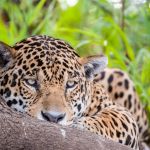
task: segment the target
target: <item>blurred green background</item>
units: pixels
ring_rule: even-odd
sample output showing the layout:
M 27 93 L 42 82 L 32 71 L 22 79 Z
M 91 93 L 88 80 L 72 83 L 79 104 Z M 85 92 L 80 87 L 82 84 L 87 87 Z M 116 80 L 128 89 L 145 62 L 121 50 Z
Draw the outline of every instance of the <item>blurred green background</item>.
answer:
M 0 0 L 0 40 L 9 44 L 13 45 L 22 39 L 32 35 L 43 34 L 63 39 L 72 45 L 76 50 L 79 55 L 83 56 L 103 53 L 107 55 L 109 59 L 109 66 L 123 69 L 130 74 L 130 76 L 134 82 L 143 104 L 149 115 L 149 121 L 150 119 L 150 2 L 145 0 Z

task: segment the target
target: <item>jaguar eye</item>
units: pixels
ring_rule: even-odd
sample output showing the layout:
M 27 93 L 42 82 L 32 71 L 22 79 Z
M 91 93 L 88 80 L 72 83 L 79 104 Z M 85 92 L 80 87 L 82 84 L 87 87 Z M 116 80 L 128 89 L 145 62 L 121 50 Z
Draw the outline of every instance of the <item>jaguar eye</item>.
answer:
M 26 84 L 33 87 L 37 89 L 39 86 L 38 82 L 36 81 L 38 80 L 32 79 L 26 79 L 24 80 Z
M 66 88 L 72 88 L 78 83 L 75 81 L 68 81 L 66 85 Z

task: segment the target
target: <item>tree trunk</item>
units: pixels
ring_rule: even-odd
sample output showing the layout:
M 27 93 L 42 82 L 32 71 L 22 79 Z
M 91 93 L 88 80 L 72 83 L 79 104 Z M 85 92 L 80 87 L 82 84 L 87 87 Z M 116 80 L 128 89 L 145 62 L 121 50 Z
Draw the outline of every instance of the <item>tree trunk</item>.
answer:
M 31 150 L 129 150 L 130 148 L 103 138 L 97 135 L 87 132 L 68 127 L 58 126 L 60 125 L 50 123 L 45 121 L 41 121 L 19 113 L 14 111 L 6 106 L 5 102 L 1 99 L 0 100 L 0 150 L 24 150 L 22 149 Z

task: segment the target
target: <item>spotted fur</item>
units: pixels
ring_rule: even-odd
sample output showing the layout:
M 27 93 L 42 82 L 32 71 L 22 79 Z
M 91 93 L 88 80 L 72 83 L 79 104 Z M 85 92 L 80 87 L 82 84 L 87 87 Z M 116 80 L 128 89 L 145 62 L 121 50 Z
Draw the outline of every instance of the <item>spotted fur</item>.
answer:
M 133 83 L 128 74 L 119 69 L 109 68 L 105 68 L 101 73 L 96 75 L 95 78 L 95 82 L 98 82 L 103 85 L 105 89 L 108 93 L 112 100 L 118 104 L 127 108 L 134 116 L 138 125 L 139 129 L 139 138 L 141 142 L 144 142 L 148 144 L 149 146 L 150 142 L 150 134 L 148 120 L 145 110 L 142 105 L 139 99 L 138 95 L 136 91 Z
M 0 42 L 0 54 L 1 52 L 0 61 L 2 62 L 0 66 L 0 93 L 4 100 L 6 101 L 7 105 L 18 111 L 28 114 L 39 119 L 57 123 L 64 125 L 68 125 L 93 132 L 116 142 L 118 142 L 137 150 L 139 149 L 138 144 L 138 127 L 134 118 L 125 108 L 117 105 L 111 100 L 102 85 L 94 80 L 94 75 L 99 74 L 107 64 L 107 59 L 103 56 L 94 56 L 86 58 L 81 58 L 77 55 L 72 47 L 64 41 L 46 36 L 32 36 L 18 43 L 12 47 L 10 47 Z

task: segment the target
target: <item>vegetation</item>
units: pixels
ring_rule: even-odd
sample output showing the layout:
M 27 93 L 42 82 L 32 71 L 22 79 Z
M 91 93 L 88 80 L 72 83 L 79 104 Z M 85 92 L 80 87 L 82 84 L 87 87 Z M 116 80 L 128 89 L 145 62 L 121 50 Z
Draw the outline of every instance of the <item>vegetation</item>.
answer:
M 109 67 L 117 67 L 122 69 L 129 73 L 135 84 L 142 102 L 149 114 L 149 121 L 150 119 L 150 43 L 149 45 L 150 37 L 150 13 L 149 2 L 137 3 L 141 1 L 126 0 L 122 0 L 116 5 L 105 0 L 72 0 L 75 4 L 70 7 L 66 0 L 29 0 L 0 0 L 0 40 L 12 45 L 16 42 L 31 35 L 40 34 L 44 34 L 64 39 L 74 47 L 81 56 L 104 53 L 109 57 Z M 115 8 L 115 6 L 123 6 L 119 8 Z

